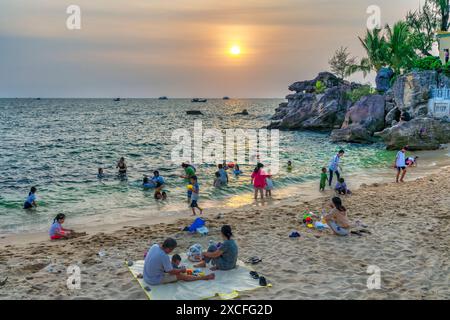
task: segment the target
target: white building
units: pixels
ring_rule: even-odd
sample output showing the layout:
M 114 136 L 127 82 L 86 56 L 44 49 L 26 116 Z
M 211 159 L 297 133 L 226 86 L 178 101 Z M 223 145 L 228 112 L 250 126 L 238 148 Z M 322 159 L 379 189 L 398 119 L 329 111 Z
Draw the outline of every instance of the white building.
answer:
M 436 89 L 432 89 L 431 94 L 431 98 L 428 104 L 428 111 L 429 115 L 435 118 L 442 118 L 446 117 L 450 119 L 450 88 L 440 88 Z

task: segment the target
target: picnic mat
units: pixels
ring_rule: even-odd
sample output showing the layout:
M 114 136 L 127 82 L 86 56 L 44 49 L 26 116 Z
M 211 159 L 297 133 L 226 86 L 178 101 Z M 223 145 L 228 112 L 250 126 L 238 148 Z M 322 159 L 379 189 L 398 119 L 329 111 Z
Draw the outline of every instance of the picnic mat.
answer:
M 179 281 L 174 283 L 152 286 L 145 283 L 143 279 L 139 279 L 137 276 L 143 273 L 144 260 L 134 261 L 133 265 L 128 267 L 133 276 L 138 282 L 150 300 L 195 300 L 210 299 L 215 297 L 223 300 L 227 300 L 237 298 L 240 292 L 255 290 L 261 288 L 265 288 L 259 285 L 259 281 L 252 278 L 249 273 L 253 270 L 241 261 L 238 261 L 236 269 L 226 271 L 214 271 L 216 279 L 207 281 L 195 281 L 191 282 Z M 187 268 L 194 269 L 193 264 L 187 259 L 186 255 L 181 255 L 183 263 Z M 212 273 L 209 268 L 201 268 L 207 274 Z

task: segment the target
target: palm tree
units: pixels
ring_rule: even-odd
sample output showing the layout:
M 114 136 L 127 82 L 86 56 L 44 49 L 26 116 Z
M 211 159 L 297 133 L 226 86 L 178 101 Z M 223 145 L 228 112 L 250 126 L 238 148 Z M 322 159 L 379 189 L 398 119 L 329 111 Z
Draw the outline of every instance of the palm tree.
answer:
M 360 71 L 368 71 L 373 70 L 377 72 L 383 67 L 387 65 L 386 48 L 387 44 L 381 29 L 376 28 L 371 31 L 368 29 L 364 38 L 358 37 L 365 50 L 367 54 L 367 58 L 363 58 L 361 61 L 360 66 L 363 69 Z
M 396 74 L 400 74 L 404 70 L 411 66 L 413 61 L 417 56 L 411 42 L 411 35 L 410 30 L 408 24 L 404 21 L 398 21 L 392 28 L 387 24 L 385 28 L 386 32 L 386 52 L 388 65 L 393 69 Z

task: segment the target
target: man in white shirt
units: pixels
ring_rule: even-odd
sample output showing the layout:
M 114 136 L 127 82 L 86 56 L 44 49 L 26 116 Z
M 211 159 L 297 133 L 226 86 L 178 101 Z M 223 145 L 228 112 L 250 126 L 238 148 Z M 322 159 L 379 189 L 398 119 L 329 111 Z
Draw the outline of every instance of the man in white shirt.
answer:
M 404 178 L 406 174 L 406 167 L 407 169 L 406 162 L 406 155 L 407 147 L 403 147 L 397 154 L 395 162 L 395 165 L 394 165 L 397 170 L 396 182 L 404 182 Z M 400 176 L 401 173 L 401 178 Z

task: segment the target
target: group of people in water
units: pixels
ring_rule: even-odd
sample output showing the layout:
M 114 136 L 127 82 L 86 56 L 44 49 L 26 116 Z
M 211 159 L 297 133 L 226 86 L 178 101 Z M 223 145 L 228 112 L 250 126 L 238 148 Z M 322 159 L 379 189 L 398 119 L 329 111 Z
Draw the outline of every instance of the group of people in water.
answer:
M 176 240 L 169 238 L 162 243 L 151 246 L 146 255 L 144 266 L 143 279 L 150 285 L 155 285 L 180 281 L 214 280 L 214 273 L 199 275 L 191 275 L 186 273 L 186 269 L 182 264 L 181 256 L 174 254 L 171 259 L 169 256 L 177 246 Z M 336 175 L 337 182 L 334 188 L 336 195 L 331 199 L 327 214 L 322 217 L 334 234 L 341 236 L 348 236 L 351 232 L 352 224 L 347 215 L 347 211 L 339 195 L 347 195 L 351 193 L 341 175 L 342 170 L 340 162 L 345 153 L 344 149 L 340 151 L 332 158 L 327 168 L 323 166 L 320 178 L 320 191 L 324 191 L 327 185 L 332 188 L 333 179 Z M 221 229 L 221 233 L 223 242 L 209 247 L 206 251 L 201 254 L 201 259 L 194 267 L 199 268 L 204 267 L 209 263 L 213 264 L 212 270 L 230 270 L 235 268 L 238 255 L 238 248 L 236 242 L 232 239 L 233 235 L 230 225 L 224 225 Z M 199 205 L 200 186 L 198 181 L 197 170 L 192 164 L 182 163 L 183 173 L 180 177 L 189 181 L 187 197 L 194 216 L 198 210 L 201 215 L 204 211 Z M 254 199 L 269 197 L 274 186 L 271 173 L 265 173 L 263 163 L 258 163 L 251 174 L 251 178 L 254 190 Z M 86 233 L 77 233 L 73 230 L 67 229 L 62 226 L 65 221 L 65 215 L 61 213 L 55 217 L 49 231 L 50 240 L 69 239 Z M 155 170 L 152 177 L 144 176 L 142 183 L 143 188 L 154 189 L 155 199 L 167 199 L 167 194 L 164 188 L 166 183 L 164 178 L 160 175 L 159 171 Z M 397 171 L 396 182 L 403 182 L 408 167 L 416 166 L 418 157 L 405 157 L 408 147 L 404 147 L 397 154 L 394 165 Z M 217 188 L 228 185 L 230 177 L 227 171 L 231 169 L 236 177 L 243 174 L 238 164 L 230 163 L 218 164 L 213 185 Z M 36 197 L 37 187 L 32 187 L 24 204 L 24 208 L 29 209 L 37 206 Z M 117 162 L 118 175 L 124 177 L 127 173 L 127 166 L 123 157 Z M 98 179 L 105 178 L 104 169 L 98 168 Z M 287 169 L 290 173 L 293 168 L 292 161 L 288 161 Z

